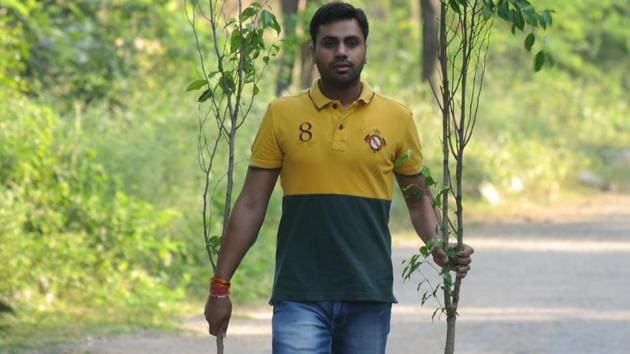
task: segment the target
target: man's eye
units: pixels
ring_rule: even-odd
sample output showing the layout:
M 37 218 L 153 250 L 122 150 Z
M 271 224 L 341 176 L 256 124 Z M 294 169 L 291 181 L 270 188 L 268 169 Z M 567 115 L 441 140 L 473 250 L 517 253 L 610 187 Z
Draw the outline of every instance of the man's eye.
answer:
M 359 41 L 355 39 L 351 39 L 346 42 L 346 45 L 350 47 L 355 47 L 359 45 Z
M 326 41 L 325 42 L 324 40 L 323 45 L 328 48 L 334 47 L 335 43 L 334 41 L 330 40 Z

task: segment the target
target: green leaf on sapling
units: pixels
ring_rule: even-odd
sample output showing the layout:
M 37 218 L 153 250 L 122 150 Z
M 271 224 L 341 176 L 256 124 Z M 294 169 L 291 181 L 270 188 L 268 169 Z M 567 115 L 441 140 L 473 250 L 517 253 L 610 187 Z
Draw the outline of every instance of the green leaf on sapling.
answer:
M 533 32 L 532 31 L 526 38 L 524 42 L 526 50 L 530 52 L 535 42 L 535 36 Z
M 460 11 L 458 2 L 455 0 L 450 0 L 449 3 L 450 6 L 453 10 L 455 12 L 458 14 L 460 14 Z
M 236 53 L 240 48 L 242 39 L 242 35 L 240 31 L 236 30 L 232 32 L 230 40 L 230 52 L 232 53 Z
M 422 256 L 426 257 L 430 256 L 430 252 L 431 254 L 429 247 L 428 247 L 425 245 L 420 248 L 420 252 L 422 255 Z
M 493 12 L 491 6 L 487 4 L 489 3 L 484 3 L 482 10 L 482 14 L 484 19 L 487 20 L 491 18 L 493 14 Z
M 536 55 L 535 57 L 534 70 L 537 72 L 541 70 L 545 62 L 545 53 L 541 49 Z
M 193 80 L 187 87 L 186 90 L 187 92 L 197 90 L 201 88 L 206 85 L 207 85 L 208 81 L 203 79 Z
M 213 96 L 213 92 L 212 89 L 206 89 L 200 96 L 198 99 L 198 102 L 204 102 Z
M 525 25 L 525 21 L 523 17 L 523 15 L 521 11 L 514 11 L 513 15 L 513 19 L 514 23 L 518 29 L 522 31 L 523 30 Z
M 241 13 L 240 18 L 241 22 L 245 22 L 248 19 L 256 15 L 259 9 L 254 6 L 249 6 Z
M 411 158 L 412 151 L 413 150 L 409 149 L 408 150 L 398 157 L 396 159 L 394 163 L 395 166 L 398 166 L 409 160 L 410 156 Z
M 261 14 L 261 20 L 264 28 L 271 28 L 275 30 L 277 34 L 280 34 L 281 30 L 280 24 L 278 22 L 275 16 L 270 12 L 266 10 L 263 10 Z

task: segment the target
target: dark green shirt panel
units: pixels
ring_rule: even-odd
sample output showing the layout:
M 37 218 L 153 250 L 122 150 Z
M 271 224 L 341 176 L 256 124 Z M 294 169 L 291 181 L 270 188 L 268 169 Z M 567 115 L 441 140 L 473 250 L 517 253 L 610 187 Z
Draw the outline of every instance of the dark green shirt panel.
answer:
M 283 197 L 283 213 L 279 228 L 276 258 L 276 272 L 271 303 L 284 300 L 303 301 L 371 301 L 396 302 L 392 288 L 393 279 L 391 257 L 391 239 L 387 224 L 389 215 L 390 201 L 386 200 L 340 195 L 294 195 Z

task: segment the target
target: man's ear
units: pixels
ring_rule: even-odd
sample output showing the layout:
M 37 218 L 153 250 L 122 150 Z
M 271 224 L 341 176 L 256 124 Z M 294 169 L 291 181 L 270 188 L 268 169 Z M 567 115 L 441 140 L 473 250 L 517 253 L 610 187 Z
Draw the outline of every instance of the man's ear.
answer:
M 311 40 L 309 47 L 312 61 L 315 62 L 315 45 Z

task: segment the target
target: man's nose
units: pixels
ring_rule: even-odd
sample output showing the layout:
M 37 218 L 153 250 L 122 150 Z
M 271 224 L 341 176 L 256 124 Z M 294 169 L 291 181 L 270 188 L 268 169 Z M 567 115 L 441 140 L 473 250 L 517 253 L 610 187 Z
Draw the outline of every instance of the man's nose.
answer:
M 347 57 L 347 50 L 348 48 L 342 43 L 340 43 L 336 48 L 335 56 L 338 57 Z

